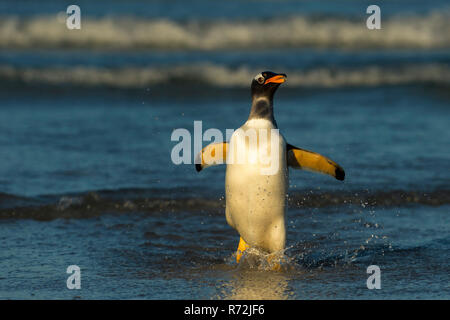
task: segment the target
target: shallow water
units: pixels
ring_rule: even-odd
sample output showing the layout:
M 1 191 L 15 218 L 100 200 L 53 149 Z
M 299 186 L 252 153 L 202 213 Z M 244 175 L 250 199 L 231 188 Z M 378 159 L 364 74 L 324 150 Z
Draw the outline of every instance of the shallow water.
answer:
M 272 11 L 273 1 L 226 1 L 210 8 L 209 1 L 195 1 L 189 9 L 181 2 L 149 1 L 145 10 L 136 2 L 117 1 L 106 9 L 101 6 L 79 1 L 95 29 L 86 27 L 94 42 L 84 42 L 82 33 L 67 40 L 58 28 L 44 41 L 26 23 L 49 30 L 58 24 L 57 13 L 65 9 L 50 0 L 39 6 L 12 5 L 0 0 L 3 17 L 0 27 L 0 199 L 0 299 L 356 299 L 448 299 L 450 295 L 450 217 L 449 129 L 450 42 L 445 1 L 413 2 L 404 13 L 404 1 L 389 1 L 384 8 L 390 22 L 384 34 L 395 38 L 380 37 L 361 44 L 357 26 L 365 14 L 352 0 L 337 6 L 334 2 L 284 1 L 279 12 Z M 197 174 L 193 165 L 176 165 L 171 162 L 172 131 L 181 127 L 193 132 L 194 121 L 201 119 L 204 131 L 209 128 L 236 129 L 247 119 L 250 105 L 249 80 L 264 68 L 288 74 L 288 79 L 275 96 L 275 117 L 282 133 L 291 144 L 326 155 L 344 167 L 347 177 L 343 183 L 327 176 L 290 170 L 287 249 L 279 272 L 269 270 L 263 253 L 246 254 L 238 266 L 234 256 L 240 236 L 226 224 L 224 212 L 224 166 L 212 167 Z M 336 33 L 349 35 L 346 42 L 313 34 L 314 42 L 304 32 L 285 37 L 273 46 L 239 40 L 243 30 L 257 31 L 268 17 L 274 29 L 290 27 L 280 19 L 288 13 L 295 25 L 316 26 L 318 34 L 336 23 Z M 421 35 L 397 41 L 402 30 L 397 18 L 409 12 Z M 161 41 L 156 33 L 142 39 L 139 32 L 154 27 L 154 17 L 166 18 L 165 32 L 174 31 Z M 67 267 L 74 264 L 81 267 L 81 290 L 67 290 Z M 229 34 L 228 42 L 202 36 L 201 26 L 220 34 L 237 20 L 244 25 Z M 368 265 L 381 267 L 381 290 L 368 290 L 366 285 Z M 113 17 L 119 18 L 115 36 L 98 29 Z M 173 46 L 179 27 L 189 34 Z M 127 42 L 118 31 L 136 29 Z M 266 33 L 266 40 L 274 40 L 272 33 Z
M 343 207 L 326 209 L 290 210 L 288 220 L 288 247 L 281 271 L 273 271 L 260 265 L 264 259 L 261 254 L 244 256 L 239 266 L 235 263 L 233 253 L 238 243 L 238 235 L 227 226 L 223 215 L 200 212 L 106 214 L 88 219 L 60 219 L 42 222 L 30 220 L 1 220 L 1 241 L 7 244 L 0 253 L 2 273 L 0 294 L 4 298 L 52 298 L 174 299 L 322 299 L 339 298 L 440 299 L 450 295 L 448 258 L 449 230 L 448 205 L 437 207 L 414 207 L 367 210 Z M 81 290 L 72 291 L 66 288 L 66 267 L 72 263 L 81 267 Z M 368 290 L 366 286 L 366 268 L 374 263 L 381 268 L 381 290 Z

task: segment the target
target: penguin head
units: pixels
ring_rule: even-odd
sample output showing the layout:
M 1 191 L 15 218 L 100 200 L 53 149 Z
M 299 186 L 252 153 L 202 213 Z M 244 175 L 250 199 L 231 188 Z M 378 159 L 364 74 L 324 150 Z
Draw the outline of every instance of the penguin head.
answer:
M 269 71 L 264 71 L 254 77 L 252 81 L 251 88 L 252 96 L 265 97 L 272 99 L 273 95 L 281 83 L 285 83 L 287 75 L 285 74 L 279 74 Z

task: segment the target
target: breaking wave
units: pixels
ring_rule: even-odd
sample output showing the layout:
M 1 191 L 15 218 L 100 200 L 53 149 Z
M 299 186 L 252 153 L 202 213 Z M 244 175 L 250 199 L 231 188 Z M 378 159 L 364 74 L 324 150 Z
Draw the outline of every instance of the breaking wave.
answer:
M 166 190 L 130 190 L 116 190 L 114 191 L 98 191 L 75 195 L 51 196 L 35 199 L 31 198 L 26 199 L 10 195 L 0 194 L 0 200 L 6 198 L 11 199 L 15 198 L 19 200 L 14 207 L 12 202 L 4 203 L 0 202 L 0 219 L 24 219 L 51 220 L 61 218 L 77 219 L 94 217 L 108 213 L 142 213 L 149 214 L 183 212 L 193 212 L 213 214 L 224 214 L 225 202 L 223 198 L 203 197 L 188 197 L 170 198 L 151 195 L 162 193 L 171 193 Z M 289 208 L 320 208 L 338 206 L 353 206 L 358 208 L 377 207 L 399 207 L 417 204 L 422 205 L 437 206 L 450 204 L 450 190 L 436 190 L 431 192 L 394 190 L 374 192 L 363 191 L 345 192 L 299 192 L 290 194 L 288 200 Z
M 265 68 L 251 68 L 244 66 L 236 68 L 211 64 L 199 64 L 168 67 L 143 67 L 103 68 L 82 66 L 78 67 L 53 67 L 39 68 L 4 66 L 0 66 L 0 82 L 24 83 L 32 85 L 63 85 L 87 87 L 144 88 L 156 85 L 175 84 L 180 83 L 192 85 L 199 84 L 215 87 L 248 88 L 250 79 Z M 327 88 L 351 86 L 367 86 L 425 84 L 450 85 L 450 65 L 443 63 L 429 63 L 391 67 L 373 65 L 355 69 L 342 67 L 322 67 L 306 70 L 297 70 L 289 71 L 287 83 L 289 87 L 323 87 Z M 234 75 L 230 82 L 230 74 Z
M 395 16 L 382 21 L 382 30 L 368 31 L 365 24 L 365 16 L 357 19 L 349 19 L 330 17 L 315 18 L 302 16 L 256 20 L 226 20 L 204 21 L 199 20 L 181 21 L 166 19 L 146 19 L 134 17 L 123 17 L 83 18 L 80 30 L 67 30 L 64 15 L 44 16 L 35 16 L 25 20 L 15 16 L 5 16 L 0 19 L 0 48 L 86 48 L 109 49 L 157 49 L 178 50 L 182 49 L 197 50 L 276 48 L 297 48 L 304 47 L 361 49 L 366 48 L 421 48 L 425 49 L 450 47 L 450 11 L 440 11 L 421 16 L 417 15 Z

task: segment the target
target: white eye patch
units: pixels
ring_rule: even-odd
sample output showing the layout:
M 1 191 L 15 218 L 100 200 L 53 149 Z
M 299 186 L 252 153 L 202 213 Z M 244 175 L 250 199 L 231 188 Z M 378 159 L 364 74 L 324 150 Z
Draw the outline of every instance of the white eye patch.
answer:
M 260 73 L 261 74 L 259 74 L 254 78 L 259 84 L 263 84 L 265 80 L 264 76 Z
M 254 79 L 258 81 L 259 78 L 263 77 L 261 73 L 259 74 L 254 77 Z

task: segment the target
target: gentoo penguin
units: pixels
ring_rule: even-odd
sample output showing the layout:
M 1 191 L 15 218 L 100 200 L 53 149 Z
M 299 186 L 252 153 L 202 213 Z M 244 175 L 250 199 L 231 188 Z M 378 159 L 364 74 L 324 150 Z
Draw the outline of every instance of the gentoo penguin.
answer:
M 199 171 L 208 166 L 226 163 L 226 221 L 241 235 L 236 256 L 237 263 L 247 248 L 253 247 L 271 254 L 281 251 L 285 248 L 286 234 L 285 218 L 287 205 L 288 177 L 288 167 L 313 171 L 328 174 L 339 180 L 344 180 L 345 174 L 343 169 L 335 162 L 319 154 L 299 148 L 287 143 L 284 138 L 279 132 L 273 113 L 273 100 L 274 94 L 279 86 L 286 81 L 286 75 L 266 71 L 259 74 L 251 82 L 252 104 L 248 119 L 238 130 L 234 131 L 229 142 L 213 143 L 204 148 L 196 157 L 196 170 Z

